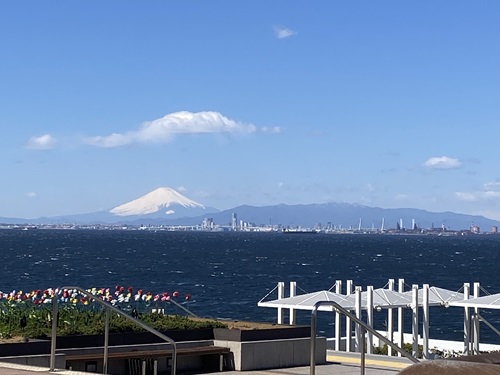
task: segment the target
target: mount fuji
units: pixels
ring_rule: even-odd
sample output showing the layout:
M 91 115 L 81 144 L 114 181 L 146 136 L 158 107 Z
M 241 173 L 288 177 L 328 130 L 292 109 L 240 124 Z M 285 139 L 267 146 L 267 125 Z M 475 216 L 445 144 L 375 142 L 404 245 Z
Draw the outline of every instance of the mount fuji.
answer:
M 166 187 L 161 187 L 138 198 L 115 207 L 108 210 L 84 214 L 74 215 L 69 215 L 31 220 L 31 222 L 38 223 L 44 223 L 56 221 L 70 223 L 105 223 L 109 224 L 124 223 L 139 223 L 143 224 L 154 223 L 164 223 L 173 219 L 177 219 L 197 217 L 219 212 L 219 210 L 205 206 L 190 199 L 184 196 L 172 188 Z
M 167 220 L 188 217 L 192 217 L 205 215 L 209 213 L 218 212 L 218 210 L 213 208 L 207 208 L 203 205 L 188 198 L 171 188 L 167 187 L 161 187 L 138 198 L 126 203 L 120 205 L 109 210 L 109 214 L 115 219 L 112 221 L 125 221 L 144 220 L 163 219 Z
M 152 215 L 162 217 L 166 215 L 173 217 L 174 215 L 178 217 L 179 212 L 189 213 L 189 216 L 203 214 L 206 209 L 203 205 L 196 202 L 184 196 L 173 189 L 166 187 L 161 187 L 139 198 L 111 209 L 110 213 L 117 216 L 126 217 L 138 215 Z

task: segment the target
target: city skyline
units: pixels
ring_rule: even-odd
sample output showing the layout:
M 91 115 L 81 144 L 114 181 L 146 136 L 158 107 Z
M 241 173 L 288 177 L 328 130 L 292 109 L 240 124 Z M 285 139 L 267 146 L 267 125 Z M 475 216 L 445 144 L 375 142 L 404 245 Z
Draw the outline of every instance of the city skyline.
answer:
M 496 19 L 500 6 L 497 2 L 444 1 L 439 3 L 368 2 L 348 3 L 317 2 L 313 6 L 300 3 L 274 2 L 162 3 L 137 4 L 114 1 L 99 3 L 54 1 L 47 3 L 1 4 L 0 21 L 4 57 L 0 61 L 0 93 L 2 98 L 0 152 L 3 181 L 0 197 L 0 217 L 32 218 L 108 210 L 162 186 L 170 186 L 201 204 L 224 210 L 244 204 L 256 206 L 340 202 L 387 208 L 416 208 L 436 212 L 447 211 L 479 215 L 500 221 L 500 180 L 497 144 L 499 129 L 500 48 L 496 40 L 500 27 Z

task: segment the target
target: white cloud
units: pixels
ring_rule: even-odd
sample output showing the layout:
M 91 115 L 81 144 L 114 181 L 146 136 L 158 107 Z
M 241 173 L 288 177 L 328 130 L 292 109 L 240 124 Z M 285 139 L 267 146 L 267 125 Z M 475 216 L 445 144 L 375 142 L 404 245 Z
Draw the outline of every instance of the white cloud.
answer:
M 455 197 L 460 200 L 467 201 L 476 201 L 478 200 L 478 196 L 477 193 L 465 192 L 455 192 Z
M 283 132 L 282 128 L 277 126 L 275 127 L 264 127 L 260 128 L 260 131 L 264 133 L 273 134 L 278 134 Z
M 500 191 L 500 182 L 488 182 L 490 183 L 485 183 L 483 186 L 484 190 L 489 191 Z
M 395 200 L 402 201 L 406 200 L 410 197 L 406 194 L 397 194 L 394 198 Z
M 282 26 L 273 26 L 275 37 L 279 39 L 285 39 L 290 37 L 297 34 L 292 30 Z
M 424 162 L 422 166 L 433 169 L 451 169 L 458 168 L 462 166 L 462 163 L 457 159 L 451 158 L 446 156 L 443 156 L 439 157 L 433 157 Z
M 56 143 L 56 139 L 49 134 L 46 134 L 41 136 L 35 137 L 35 136 L 30 138 L 25 146 L 29 149 L 38 150 L 48 150 L 52 149 L 55 145 Z
M 455 192 L 455 197 L 460 200 L 473 202 L 475 201 L 484 200 L 499 199 L 500 197 L 500 191 L 486 190 L 485 191 L 463 192 Z
M 84 142 L 91 145 L 108 148 L 119 147 L 139 143 L 164 143 L 170 141 L 175 135 L 184 134 L 219 133 L 254 133 L 257 129 L 253 124 L 246 124 L 230 119 L 218 112 L 199 112 L 195 113 L 186 111 L 182 111 L 169 114 L 161 118 L 142 124 L 138 130 L 130 131 L 123 133 L 115 133 L 105 136 L 97 136 L 84 139 Z
M 486 191 L 482 193 L 485 198 L 500 198 L 500 191 Z
M 183 186 L 179 186 L 177 189 L 177 191 L 181 192 L 185 192 L 188 190 Z
M 38 195 L 34 192 L 29 192 L 25 194 L 26 196 L 26 197 L 30 198 L 34 198 Z

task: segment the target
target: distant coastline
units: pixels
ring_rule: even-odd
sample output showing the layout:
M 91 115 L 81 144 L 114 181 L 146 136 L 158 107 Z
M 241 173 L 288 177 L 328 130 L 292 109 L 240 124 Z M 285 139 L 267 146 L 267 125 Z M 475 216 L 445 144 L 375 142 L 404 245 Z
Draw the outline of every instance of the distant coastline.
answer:
M 188 226 L 172 225 L 133 225 L 111 224 L 41 224 L 37 225 L 0 223 L 0 230 L 34 231 L 39 230 L 85 230 L 118 231 L 185 232 L 196 232 L 255 233 L 286 234 L 299 234 L 354 235 L 379 235 L 402 236 L 467 236 L 471 237 L 478 236 L 498 236 L 500 239 L 500 234 L 497 227 L 493 227 L 491 231 L 482 231 L 477 227 L 472 227 L 468 229 L 453 230 L 442 228 L 436 228 L 426 229 L 416 228 L 412 230 L 406 229 L 376 229 L 372 228 L 368 229 L 359 228 L 355 229 L 350 228 L 346 229 L 326 228 L 284 228 L 280 226 L 262 226 L 239 228 L 233 228 L 230 226 L 219 226 L 208 228 L 201 225 Z

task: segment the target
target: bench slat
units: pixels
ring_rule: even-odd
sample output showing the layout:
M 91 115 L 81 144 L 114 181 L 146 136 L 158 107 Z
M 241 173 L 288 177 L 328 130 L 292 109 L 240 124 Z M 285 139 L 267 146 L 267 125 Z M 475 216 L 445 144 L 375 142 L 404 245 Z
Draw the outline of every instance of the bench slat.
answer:
M 120 352 L 108 352 L 108 359 L 118 359 L 141 358 L 171 357 L 173 353 L 172 349 L 163 350 L 138 351 L 136 350 Z M 222 354 L 230 352 L 230 348 L 224 347 L 207 346 L 205 347 L 181 348 L 177 350 L 177 356 L 203 355 L 212 354 Z M 65 357 L 66 361 L 87 360 L 94 360 L 103 358 L 103 353 L 93 353 L 89 354 L 67 354 Z

